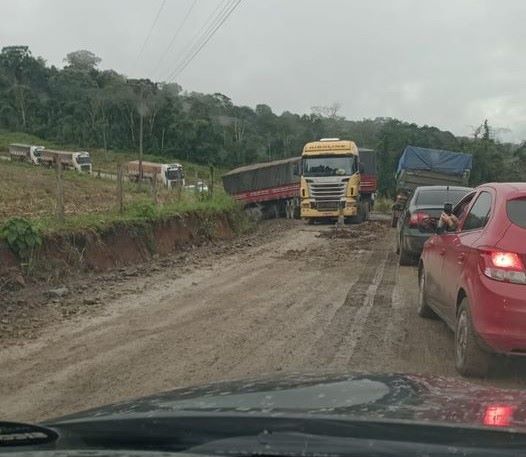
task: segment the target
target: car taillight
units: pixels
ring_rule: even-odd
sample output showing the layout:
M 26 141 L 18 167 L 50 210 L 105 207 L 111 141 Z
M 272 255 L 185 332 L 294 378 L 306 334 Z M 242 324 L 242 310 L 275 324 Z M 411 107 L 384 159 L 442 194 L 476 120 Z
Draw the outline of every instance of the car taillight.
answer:
M 481 259 L 481 271 L 488 277 L 495 280 L 519 284 L 526 284 L 526 271 L 523 262 L 517 253 L 488 249 L 480 249 Z
M 487 426 L 503 427 L 510 426 L 512 422 L 515 407 L 508 405 L 488 405 L 485 410 L 483 420 L 483 424 Z
M 409 222 L 409 227 L 413 227 L 412 228 L 420 226 L 424 220 L 429 218 L 430 217 L 427 213 L 423 212 L 416 212 L 412 214 L 411 214 Z

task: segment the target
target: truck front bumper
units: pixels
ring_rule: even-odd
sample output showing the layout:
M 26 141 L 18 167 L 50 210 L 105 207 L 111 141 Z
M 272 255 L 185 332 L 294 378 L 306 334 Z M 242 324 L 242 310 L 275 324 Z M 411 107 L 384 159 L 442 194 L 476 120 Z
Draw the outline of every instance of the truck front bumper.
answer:
M 338 210 L 324 211 L 311 208 L 305 208 L 301 207 L 301 218 L 336 218 L 340 216 L 340 211 Z M 352 207 L 345 207 L 343 210 L 343 217 L 352 217 L 357 215 L 357 210 L 356 206 Z

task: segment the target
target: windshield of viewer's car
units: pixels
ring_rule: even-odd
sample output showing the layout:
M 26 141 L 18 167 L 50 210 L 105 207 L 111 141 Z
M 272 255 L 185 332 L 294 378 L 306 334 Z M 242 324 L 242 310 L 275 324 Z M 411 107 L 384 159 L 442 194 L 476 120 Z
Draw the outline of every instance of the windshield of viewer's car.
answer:
M 420 190 L 417 195 L 415 203 L 418 206 L 423 206 L 427 205 L 431 207 L 442 207 L 446 202 L 451 203 L 454 205 L 460 201 L 467 193 L 469 191 L 459 190 L 448 190 L 450 191 L 445 190 Z
M 303 176 L 308 177 L 343 176 L 348 176 L 354 174 L 357 170 L 356 163 L 357 161 L 355 156 L 325 156 L 321 157 L 308 157 L 303 159 Z
M 445 422 L 449 427 L 511 427 L 526 432 L 526 0 L 0 0 L 0 455 L 3 448 L 2 420 L 48 423 L 48 419 L 189 386 L 195 409 L 206 407 L 217 427 L 240 430 L 229 418 L 240 418 L 244 437 L 251 405 L 262 404 L 256 414 L 270 432 L 281 407 L 290 415 L 297 403 L 306 414 L 370 420 L 373 410 L 388 421 L 389 438 L 403 428 L 408 439 L 421 439 L 413 421 Z M 134 417 L 151 418 L 157 428 L 192 439 L 198 418 L 181 417 L 177 428 L 156 420 L 160 410 L 171 415 L 169 395 L 123 409 L 131 443 L 142 426 Z M 224 450 L 223 455 L 259 453 L 294 456 L 265 447 L 243 447 Z M 351 389 L 347 379 L 327 382 L 333 373 L 358 378 L 360 390 Z M 309 445 L 301 448 L 303 454 L 330 455 Z M 104 436 L 121 434 L 109 418 Z M 228 421 L 218 417 L 221 408 L 233 404 Z M 269 433 L 270 440 L 286 442 L 289 436 Z M 325 379 L 312 390 L 311 375 Z M 391 420 L 405 420 L 403 427 L 390 428 Z M 302 382 L 286 385 L 292 372 Z M 227 438 L 209 428 L 209 437 Z

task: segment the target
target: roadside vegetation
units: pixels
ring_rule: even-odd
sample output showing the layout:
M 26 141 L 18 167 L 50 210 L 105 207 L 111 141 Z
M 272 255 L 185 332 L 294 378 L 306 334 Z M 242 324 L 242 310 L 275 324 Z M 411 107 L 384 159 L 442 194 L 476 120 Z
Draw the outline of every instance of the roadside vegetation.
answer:
M 393 200 L 388 198 L 382 197 L 381 197 L 374 201 L 374 210 L 378 212 L 385 213 L 390 213 L 392 209 L 393 201 Z
M 12 163 L 8 161 L 0 161 L 0 194 L 2 198 L 0 206 L 0 228 L 9 228 L 8 232 L 4 231 L 0 231 L 0 237 L 6 239 L 9 232 L 16 232 L 21 225 L 12 221 L 24 220 L 41 235 L 47 234 L 91 229 L 102 230 L 118 223 L 152 222 L 188 213 L 197 213 L 204 216 L 221 213 L 239 214 L 240 210 L 235 201 L 217 187 L 212 194 L 199 194 L 192 191 L 183 191 L 170 190 L 160 186 L 155 188 L 148 183 L 139 184 L 123 182 L 123 209 L 120 211 L 120 201 L 116 181 L 76 173 L 72 171 L 63 173 L 62 180 L 64 191 L 64 221 L 62 222 L 56 217 L 57 201 L 57 180 L 55 171 L 23 163 Z

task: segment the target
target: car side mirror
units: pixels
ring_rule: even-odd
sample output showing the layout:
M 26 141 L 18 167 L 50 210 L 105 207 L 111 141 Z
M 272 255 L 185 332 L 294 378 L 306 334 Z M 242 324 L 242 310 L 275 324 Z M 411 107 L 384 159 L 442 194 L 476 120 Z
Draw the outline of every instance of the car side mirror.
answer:
M 440 235 L 446 232 L 446 228 L 445 224 L 439 222 L 436 226 L 435 229 L 435 234 Z

